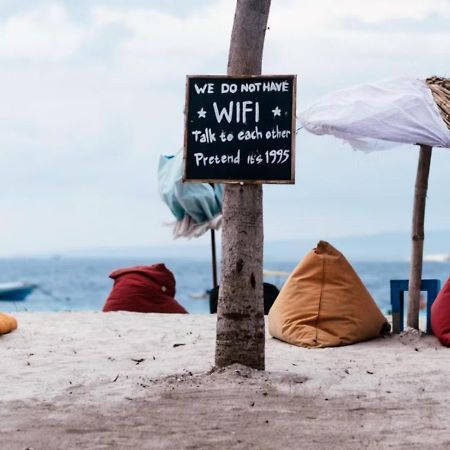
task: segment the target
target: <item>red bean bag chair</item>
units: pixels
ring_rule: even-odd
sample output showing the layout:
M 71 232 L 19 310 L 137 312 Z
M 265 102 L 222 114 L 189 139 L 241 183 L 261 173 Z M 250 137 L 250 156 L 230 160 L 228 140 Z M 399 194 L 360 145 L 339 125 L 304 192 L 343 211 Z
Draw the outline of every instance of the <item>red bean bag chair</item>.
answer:
M 431 323 L 433 332 L 443 345 L 450 346 L 450 277 L 441 290 L 433 303 L 431 310 Z
M 103 312 L 118 311 L 144 312 L 147 313 L 188 313 L 175 299 L 175 279 L 171 271 L 166 268 L 164 264 L 155 264 L 148 266 L 137 266 L 116 270 L 109 275 L 114 281 L 114 285 L 111 292 L 108 297 L 103 308 Z

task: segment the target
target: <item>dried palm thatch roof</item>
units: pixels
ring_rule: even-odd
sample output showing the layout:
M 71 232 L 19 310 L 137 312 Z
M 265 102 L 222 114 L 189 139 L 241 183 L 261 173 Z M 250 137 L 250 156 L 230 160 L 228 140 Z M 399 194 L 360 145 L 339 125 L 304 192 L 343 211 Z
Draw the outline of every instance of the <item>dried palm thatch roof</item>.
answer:
M 434 77 L 427 78 L 426 81 L 432 93 L 434 100 L 437 104 L 441 113 L 443 119 L 449 129 L 450 129 L 450 79 L 446 78 L 432 76 Z

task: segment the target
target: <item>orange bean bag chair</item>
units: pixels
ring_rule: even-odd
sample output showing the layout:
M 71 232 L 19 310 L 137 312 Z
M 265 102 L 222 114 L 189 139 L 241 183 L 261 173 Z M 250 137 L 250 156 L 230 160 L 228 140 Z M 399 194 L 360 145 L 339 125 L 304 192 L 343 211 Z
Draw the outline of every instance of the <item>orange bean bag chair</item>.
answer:
M 175 279 L 171 271 L 166 268 L 164 264 L 155 264 L 148 266 L 137 266 L 116 270 L 109 275 L 114 281 L 114 285 L 111 292 L 108 297 L 103 308 L 103 312 L 118 311 L 125 311 L 155 313 L 188 313 L 175 299 Z
M 269 325 L 269 333 L 274 337 L 291 344 L 306 347 L 329 347 L 346 345 L 373 338 L 389 330 L 390 326 L 356 273 L 344 256 L 327 242 L 320 241 L 315 249 L 309 252 L 294 270 L 283 287 L 268 315 Z
M 450 346 L 450 278 L 449 278 L 437 296 L 431 308 L 431 323 L 433 332 L 443 345 Z
M 2 334 L 6 334 L 16 329 L 17 329 L 17 322 L 15 318 L 9 315 L 4 313 L 0 313 L 0 335 Z

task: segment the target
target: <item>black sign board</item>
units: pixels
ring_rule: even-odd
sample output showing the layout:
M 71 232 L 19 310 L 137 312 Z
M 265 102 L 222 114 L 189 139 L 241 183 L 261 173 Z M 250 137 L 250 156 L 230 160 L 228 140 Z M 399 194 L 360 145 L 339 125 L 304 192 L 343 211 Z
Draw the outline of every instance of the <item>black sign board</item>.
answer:
M 216 182 L 275 183 L 294 183 L 295 151 L 295 129 L 296 75 L 277 75 L 273 76 L 253 76 L 237 77 L 215 76 L 187 76 L 184 155 L 185 161 L 184 181 Z

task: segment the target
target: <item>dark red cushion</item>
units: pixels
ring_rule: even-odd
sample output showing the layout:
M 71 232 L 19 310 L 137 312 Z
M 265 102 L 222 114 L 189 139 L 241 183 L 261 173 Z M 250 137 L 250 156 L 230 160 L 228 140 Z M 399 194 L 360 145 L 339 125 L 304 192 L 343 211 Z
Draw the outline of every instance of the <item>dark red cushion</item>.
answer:
M 116 270 L 109 275 L 114 281 L 114 285 L 107 299 L 103 308 L 103 312 L 114 311 L 125 311 L 155 313 L 188 313 L 175 299 L 175 279 L 171 271 L 166 268 L 164 264 L 156 264 L 149 266 L 137 266 Z
M 439 293 L 432 306 L 431 311 L 431 321 L 433 333 L 437 336 L 442 344 L 446 346 L 450 346 L 450 277 L 449 279 Z

